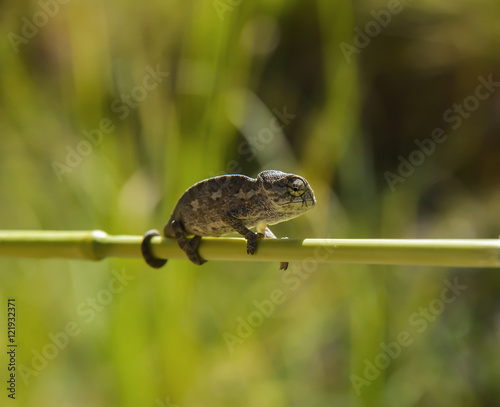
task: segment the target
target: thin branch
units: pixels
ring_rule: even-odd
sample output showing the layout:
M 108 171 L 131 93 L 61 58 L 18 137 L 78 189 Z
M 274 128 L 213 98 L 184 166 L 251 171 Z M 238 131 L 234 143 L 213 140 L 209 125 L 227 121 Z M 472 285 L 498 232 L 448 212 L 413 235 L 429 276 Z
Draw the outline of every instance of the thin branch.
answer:
M 256 254 L 252 256 L 246 253 L 246 241 L 241 238 L 203 238 L 199 248 L 200 255 L 207 260 L 234 261 L 314 261 L 322 263 L 346 263 L 400 265 L 418 265 L 456 267 L 500 267 L 500 240 L 494 239 L 266 239 L 259 241 Z M 117 235 L 113 236 L 101 231 L 94 231 L 0 231 L 0 257 L 37 258 L 61 258 L 85 260 L 100 260 L 108 257 L 141 258 L 140 244 L 143 236 Z M 153 254 L 161 258 L 174 259 L 186 259 L 186 255 L 178 246 L 174 239 L 156 237 L 151 241 Z

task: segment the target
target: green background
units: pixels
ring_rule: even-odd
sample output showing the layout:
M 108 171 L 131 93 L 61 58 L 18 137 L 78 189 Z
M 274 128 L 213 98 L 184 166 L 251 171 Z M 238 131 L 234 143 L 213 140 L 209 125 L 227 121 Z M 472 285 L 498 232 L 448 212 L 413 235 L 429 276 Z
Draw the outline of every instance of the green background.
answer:
M 478 89 L 482 80 L 500 81 L 500 3 L 495 0 L 354 2 L 338 1 L 119 1 L 45 0 L 1 3 L 0 14 L 0 229 L 72 230 L 101 229 L 113 234 L 140 234 L 153 227 L 161 229 L 182 191 L 201 179 L 234 171 L 254 177 L 262 169 L 277 169 L 306 176 L 315 191 L 318 205 L 306 215 L 273 228 L 275 235 L 293 238 L 497 238 L 500 230 L 499 129 L 500 87 Z M 285 279 L 275 263 L 210 262 L 201 267 L 176 259 L 159 271 L 147 268 L 141 260 L 114 259 L 98 262 L 51 260 L 0 259 L 0 326 L 7 327 L 7 298 L 15 298 L 17 310 L 17 401 L 7 399 L 7 329 L 0 329 L 0 405 L 43 406 L 499 406 L 500 280 L 496 270 L 291 263 L 294 280 Z M 440 143 L 429 142 L 437 128 L 444 132 Z

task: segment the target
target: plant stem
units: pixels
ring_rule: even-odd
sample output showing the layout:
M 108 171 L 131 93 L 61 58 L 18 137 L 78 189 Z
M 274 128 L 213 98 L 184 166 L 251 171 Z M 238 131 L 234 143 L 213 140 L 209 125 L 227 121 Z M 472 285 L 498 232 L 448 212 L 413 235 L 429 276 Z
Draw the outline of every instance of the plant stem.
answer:
M 244 261 L 295 261 L 329 263 L 383 264 L 390 265 L 417 265 L 455 267 L 500 267 L 500 240 L 494 239 L 266 239 L 259 241 L 256 254 L 252 257 L 246 253 L 246 241 L 241 238 L 203 238 L 199 248 L 200 255 L 207 260 Z M 140 244 L 143 236 L 117 235 L 109 235 L 102 231 L 94 231 L 0 231 L 0 257 L 37 258 L 61 258 L 85 260 L 99 260 L 110 257 L 141 258 Z M 151 240 L 153 254 L 159 257 L 171 259 L 186 259 L 185 253 L 179 248 L 175 239 L 158 237 Z

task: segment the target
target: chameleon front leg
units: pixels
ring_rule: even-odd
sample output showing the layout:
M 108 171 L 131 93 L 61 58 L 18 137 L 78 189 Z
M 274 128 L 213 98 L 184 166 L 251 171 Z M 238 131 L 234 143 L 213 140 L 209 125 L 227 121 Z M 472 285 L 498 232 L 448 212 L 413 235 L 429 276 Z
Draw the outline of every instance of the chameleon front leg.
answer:
M 270 238 L 277 239 L 277 238 L 270 229 L 266 226 L 258 226 L 257 228 L 258 232 L 259 232 L 263 233 L 266 238 Z M 280 270 L 285 270 L 288 268 L 289 264 L 288 262 L 281 262 L 280 265 Z
M 234 230 L 242 235 L 247 241 L 247 253 L 253 255 L 255 252 L 258 240 L 264 237 L 264 233 L 255 233 L 253 232 L 245 226 L 241 219 L 239 219 L 234 216 L 234 212 L 229 212 L 229 213 L 222 215 L 222 220 L 227 224 L 231 226 Z
M 198 247 L 201 240 L 201 236 L 196 235 L 190 240 L 187 239 L 184 229 L 181 222 L 177 220 L 173 220 L 171 224 L 174 234 L 179 246 L 186 254 L 189 260 L 195 264 L 200 265 L 204 264 L 207 260 L 202 259 L 197 252 Z

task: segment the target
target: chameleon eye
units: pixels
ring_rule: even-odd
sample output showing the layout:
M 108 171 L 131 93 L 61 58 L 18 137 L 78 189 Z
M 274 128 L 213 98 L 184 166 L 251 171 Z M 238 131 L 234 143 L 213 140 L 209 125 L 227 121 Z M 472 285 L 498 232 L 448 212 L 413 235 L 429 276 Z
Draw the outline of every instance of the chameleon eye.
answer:
M 292 179 L 291 179 L 288 185 L 288 192 L 293 196 L 300 196 L 305 192 L 306 188 L 306 186 L 303 180 L 299 178 L 294 178 Z

